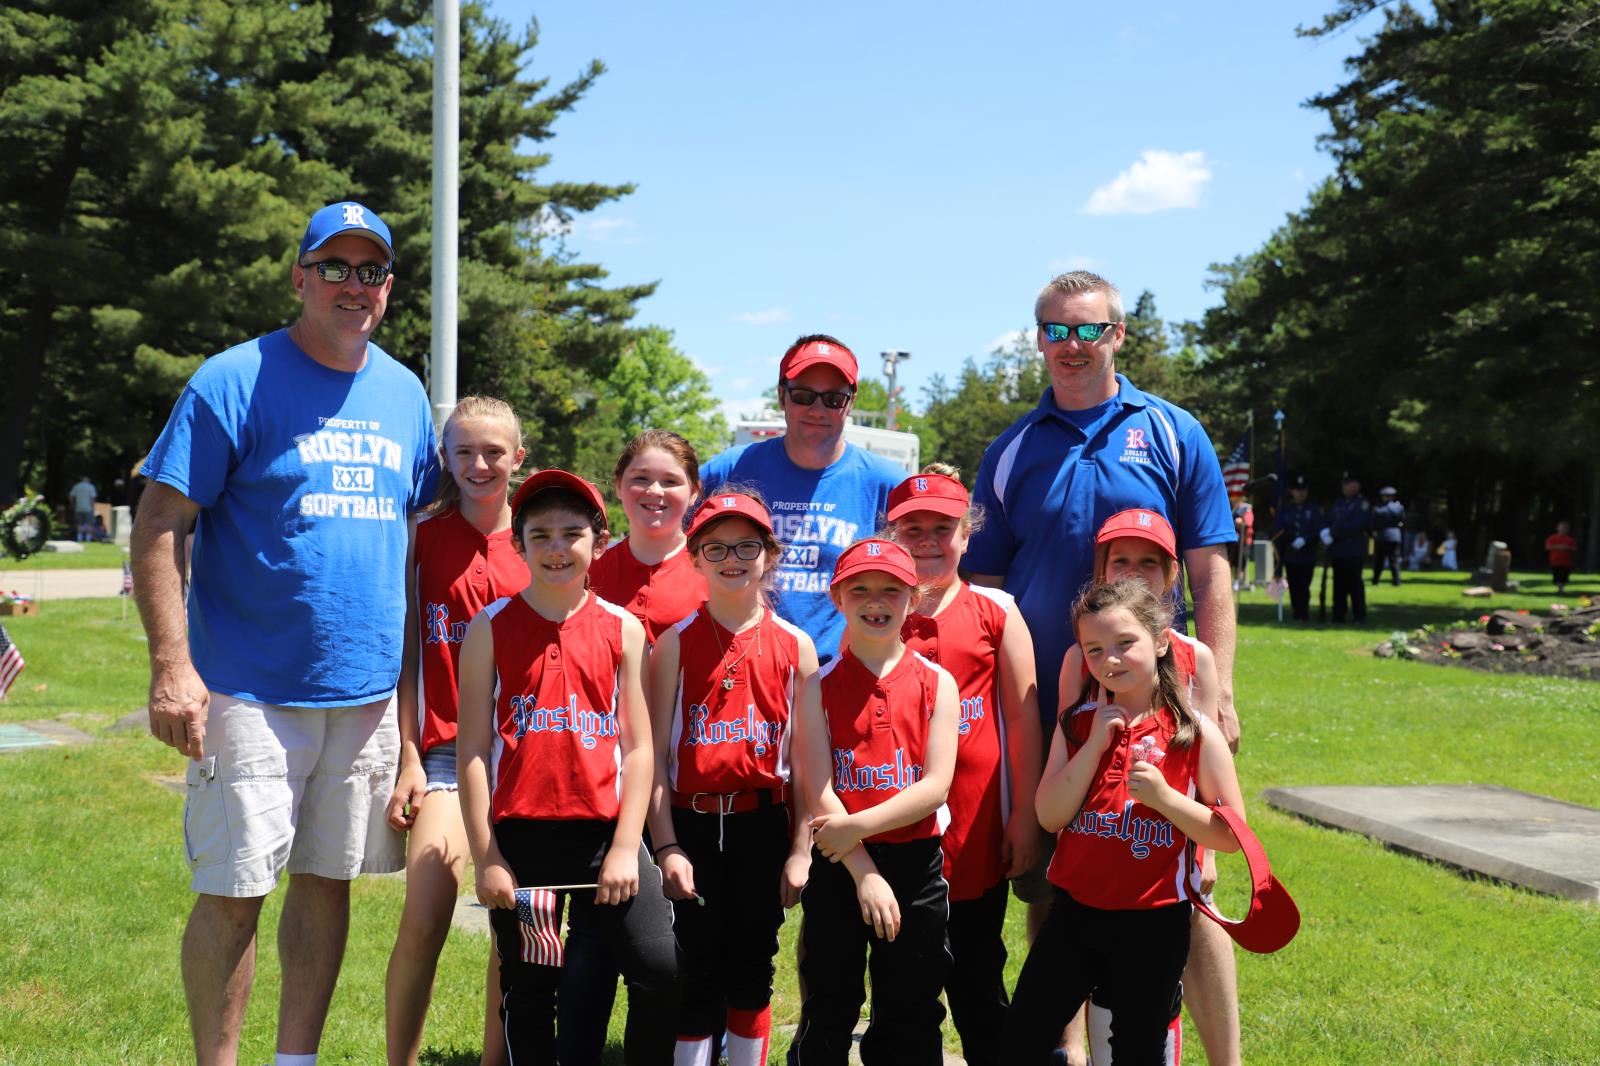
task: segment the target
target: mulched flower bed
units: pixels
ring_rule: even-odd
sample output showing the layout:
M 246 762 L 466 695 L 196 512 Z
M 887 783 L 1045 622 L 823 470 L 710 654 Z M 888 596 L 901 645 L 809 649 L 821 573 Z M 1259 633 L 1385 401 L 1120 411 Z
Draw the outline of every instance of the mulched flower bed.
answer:
M 1548 614 L 1503 609 L 1479 616 L 1476 621 L 1441 630 L 1429 626 L 1407 633 L 1397 632 L 1373 650 L 1379 658 L 1403 658 L 1446 665 L 1460 665 L 1497 673 L 1518 673 L 1600 680 L 1600 604 L 1585 599 L 1576 607 L 1553 603 Z

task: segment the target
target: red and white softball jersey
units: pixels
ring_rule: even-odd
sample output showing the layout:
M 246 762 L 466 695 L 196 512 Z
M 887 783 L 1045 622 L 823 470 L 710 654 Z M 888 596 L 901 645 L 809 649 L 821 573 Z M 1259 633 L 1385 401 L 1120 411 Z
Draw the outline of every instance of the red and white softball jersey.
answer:
M 833 760 L 833 789 L 848 813 L 855 813 L 880 804 L 923 778 L 930 719 L 935 706 L 939 676 L 946 671 L 914 653 L 906 653 L 884 678 L 876 677 L 848 648 L 819 671 L 823 709 L 829 733 L 829 746 Z M 865 839 L 874 843 L 899 843 L 941 835 L 950 820 L 947 806 L 941 808 L 915 823 Z
M 909 614 L 901 630 L 906 647 L 948 671 L 955 678 L 960 696 L 957 759 L 948 802 L 950 821 L 942 840 L 950 900 L 976 899 L 1006 876 L 1002 856 L 1003 834 L 1010 807 L 1010 787 L 997 665 L 1008 610 L 1014 599 L 1008 592 L 963 583 L 954 600 L 936 616 Z
M 704 577 L 693 568 L 692 557 L 686 548 L 652 566 L 639 562 L 625 539 L 601 553 L 589 570 L 590 587 L 601 597 L 628 610 L 645 626 L 647 641 L 653 645 L 661 634 L 696 610 L 708 595 Z
M 455 509 L 420 519 L 417 526 L 413 558 L 418 607 L 419 670 L 418 685 L 419 734 L 423 752 L 455 739 L 457 734 L 458 660 L 468 623 L 481 610 L 498 599 L 515 594 L 530 583 L 526 563 L 513 545 L 510 528 L 486 535 L 480 532 Z
M 1164 709 L 1121 732 L 1115 744 L 1104 753 L 1083 804 L 1073 821 L 1060 831 L 1047 878 L 1082 904 L 1108 910 L 1150 909 L 1198 897 L 1199 863 L 1191 856 L 1187 839 L 1165 816 L 1133 800 L 1128 794 L 1127 773 L 1138 756 L 1130 749 L 1152 743 L 1162 754 L 1152 760 L 1175 791 L 1196 798 L 1201 739 L 1198 734 L 1188 749 L 1174 749 L 1171 740 L 1176 724 L 1170 711 Z M 1068 723 L 1068 751 L 1073 754 L 1086 742 L 1099 704 L 1090 701 L 1077 709 Z
M 797 687 L 800 631 L 766 607 L 760 624 L 735 635 L 718 624 L 703 606 L 675 626 L 680 640 L 679 667 L 667 768 L 672 789 L 685 793 L 729 793 L 782 788 L 790 776 L 790 720 Z M 733 687 L 723 688 L 731 663 Z
M 621 756 L 619 710 L 623 610 L 591 593 L 582 607 L 562 624 L 541 617 L 520 594 L 494 602 L 486 610 L 492 620 L 496 674 L 496 732 L 492 761 L 492 818 L 614 820 L 619 812 Z

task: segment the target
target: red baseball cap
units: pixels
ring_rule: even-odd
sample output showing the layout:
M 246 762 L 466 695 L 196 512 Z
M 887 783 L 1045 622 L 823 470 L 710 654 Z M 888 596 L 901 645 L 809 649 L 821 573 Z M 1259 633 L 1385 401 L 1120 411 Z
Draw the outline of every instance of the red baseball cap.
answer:
M 914 589 L 919 585 L 914 561 L 906 549 L 895 542 L 877 538 L 871 538 L 854 543 L 839 556 L 829 588 L 857 574 L 870 571 L 884 572 Z
M 1287 945 L 1297 933 L 1301 920 L 1298 908 L 1288 891 L 1272 873 L 1264 849 L 1239 813 L 1220 803 L 1210 809 L 1222 817 L 1238 841 L 1246 860 L 1252 883 L 1252 894 L 1245 918 L 1236 921 L 1225 918 L 1204 902 L 1196 898 L 1194 906 L 1220 926 L 1241 946 L 1255 953 L 1271 953 Z
M 603 517 L 606 513 L 606 505 L 598 488 L 588 481 L 568 471 L 553 468 L 538 471 L 528 476 L 514 494 L 510 506 L 514 515 L 534 493 L 547 488 L 564 488 L 576 493 L 590 502 Z
M 958 479 L 940 474 L 918 474 L 904 480 L 891 491 L 888 498 L 887 520 L 894 521 L 907 514 L 923 510 L 958 518 L 966 514 L 970 505 L 970 499 L 966 489 Z
M 1122 511 L 1109 517 L 1097 533 L 1095 543 L 1099 545 L 1123 537 L 1132 537 L 1147 540 L 1157 545 L 1170 557 L 1177 559 L 1175 534 L 1169 522 L 1156 511 L 1144 509 L 1131 509 Z
M 816 365 L 826 365 L 834 367 L 842 373 L 849 385 L 856 386 L 858 378 L 858 363 L 851 350 L 841 344 L 830 341 L 810 341 L 788 353 L 780 365 L 780 378 L 786 381 L 792 380 L 809 368 Z
M 707 498 L 694 513 L 688 526 L 687 535 L 691 538 L 708 525 L 725 518 L 742 517 L 754 523 L 771 535 L 773 530 L 769 512 L 756 499 L 745 493 L 733 492 L 716 494 Z

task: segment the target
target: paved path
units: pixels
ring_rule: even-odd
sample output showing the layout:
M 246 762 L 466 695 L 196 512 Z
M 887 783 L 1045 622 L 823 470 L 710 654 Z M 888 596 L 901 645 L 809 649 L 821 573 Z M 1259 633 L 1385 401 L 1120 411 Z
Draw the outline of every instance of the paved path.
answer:
M 1371 836 L 1395 848 L 1539 892 L 1600 904 L 1600 810 L 1493 785 L 1427 785 L 1423 786 L 1321 786 L 1265 790 L 1265 798 L 1273 806 L 1311 820 Z
M 122 586 L 122 571 L 118 568 L 78 569 L 31 569 L 25 568 L 0 571 L 0 589 L 7 591 L 15 590 L 43 602 L 53 599 L 74 599 L 118 596 Z

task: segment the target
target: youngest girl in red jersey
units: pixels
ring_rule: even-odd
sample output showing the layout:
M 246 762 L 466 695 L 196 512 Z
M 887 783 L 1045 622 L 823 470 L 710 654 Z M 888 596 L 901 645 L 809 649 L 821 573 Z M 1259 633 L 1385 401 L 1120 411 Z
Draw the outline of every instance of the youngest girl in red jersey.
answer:
M 1232 943 L 1221 927 L 1197 912 L 1192 915 L 1189 959 L 1181 992 L 1212 1066 L 1237 1066 L 1241 1062 L 1236 968 Z M 1143 581 L 1165 602 L 1173 601 L 1179 575 L 1175 532 L 1165 518 L 1154 510 L 1134 508 L 1110 516 L 1097 532 L 1093 580 L 1110 582 L 1129 576 Z M 1221 728 L 1225 736 L 1237 736 L 1236 718 L 1232 730 L 1219 717 L 1220 685 L 1213 655 L 1208 646 L 1177 629 L 1168 629 L 1180 685 L 1192 708 Z M 1064 656 L 1059 679 L 1060 711 L 1077 704 L 1091 679 L 1079 646 L 1072 646 Z M 1106 1017 L 1098 997 L 1089 1004 L 1086 1030 L 1095 1064 L 1108 1062 Z M 1180 1001 L 1174 1000 L 1168 1066 L 1180 1062 L 1181 1036 Z M 1200 888 L 1207 897 L 1216 881 L 1215 855 L 1203 848 Z M 1075 1027 L 1068 1031 L 1068 1040 L 1083 1040 L 1084 1029 Z
M 502 1016 L 511 1062 L 599 1063 L 618 970 L 626 978 L 630 995 L 623 1055 L 629 1063 L 662 1063 L 671 1059 L 677 995 L 677 956 L 669 906 L 641 840 L 653 772 L 650 727 L 643 691 L 644 630 L 630 614 L 588 592 L 585 576 L 607 537 L 603 499 L 593 485 L 563 470 L 545 470 L 530 476 L 512 499 L 514 532 L 531 580 L 522 592 L 489 605 L 469 625 L 461 655 L 458 761 L 462 805 L 480 899 L 488 908 L 501 960 Z M 524 951 L 516 898 L 517 886 L 590 885 L 570 893 L 570 928 L 560 980 L 554 1050 L 540 1013 L 549 1009 L 529 951 Z
M 1050 1063 L 1065 1021 L 1090 992 L 1110 1014 L 1110 1051 L 1117 1066 L 1165 1062 L 1171 1010 L 1189 948 L 1191 901 L 1199 894 L 1199 878 L 1190 843 L 1232 852 L 1239 846 L 1227 823 L 1208 806 L 1218 801 L 1242 813 L 1243 804 L 1230 753 L 1218 727 L 1193 710 L 1182 689 L 1169 632 L 1170 610 L 1142 580 L 1129 578 L 1089 586 L 1074 604 L 1072 623 L 1099 697 L 1063 713 L 1035 802 L 1042 826 L 1060 833 L 1048 876 L 1055 889 L 1051 910 L 1024 963 L 1006 1023 L 1001 1060 L 1021 1066 Z
M 773 965 L 784 908 L 797 903 L 810 863 L 810 834 L 803 818 L 792 818 L 789 800 L 790 717 L 798 687 L 818 669 L 812 640 L 763 604 L 763 581 L 780 554 L 767 510 L 754 494 L 725 488 L 698 508 L 688 530 L 688 549 L 709 590 L 707 601 L 658 639 L 650 663 L 657 784 L 650 825 L 666 893 L 675 903 L 675 928 L 683 954 L 684 980 L 675 1066 L 711 1066 L 714 1034 L 726 1006 L 726 1059 L 730 1066 L 765 1066 L 768 1052 Z
M 437 499 L 416 526 L 410 572 L 406 668 L 399 679 L 401 762 L 396 787 L 388 806 L 388 820 L 397 830 L 408 830 L 405 904 L 386 977 L 387 1054 L 391 1064 L 415 1064 L 437 965 L 464 872 L 467 844 L 456 789 L 457 661 L 468 622 L 485 606 L 526 586 L 529 573 L 512 541 L 508 481 L 525 457 L 520 422 L 510 406 L 496 398 L 463 397 L 447 419 L 440 438 L 446 469 Z M 486 1031 L 484 1064 L 504 1062 L 498 1021 Z
M 958 748 L 948 805 L 951 821 L 941 840 L 950 900 L 948 934 L 953 963 L 945 992 L 968 1066 L 997 1066 L 1000 1038 L 1008 1003 L 1003 973 L 1007 954 L 1002 936 L 1008 893 L 1006 878 L 1028 870 L 1040 859 L 1045 841 L 1034 812 L 1033 796 L 1038 784 L 1040 736 L 1036 706 L 1035 668 L 1031 636 L 1010 594 L 967 584 L 956 573 L 973 525 L 967 492 L 951 468 L 936 463 L 898 485 L 889 495 L 887 515 L 894 540 L 910 550 L 924 594 L 901 630 L 907 648 L 952 673 L 959 690 Z
M 816 850 L 805 889 L 800 974 L 804 1000 L 790 1061 L 809 1066 L 844 1066 L 865 994 L 865 970 L 870 965 L 874 1009 L 860 1049 L 863 1064 L 941 1062 L 942 991 L 951 961 L 946 943 L 948 903 L 940 841 L 957 748 L 958 693 L 951 675 L 906 648 L 900 632 L 919 588 L 915 564 L 902 545 L 876 538 L 857 542 L 840 554 L 829 595 L 844 618 L 849 646 L 804 686 L 798 717 L 799 776 Z
M 700 487 L 698 457 L 689 442 L 677 433 L 650 428 L 632 439 L 623 449 L 614 468 L 614 484 L 628 522 L 628 536 L 599 557 L 591 572 L 591 586 L 597 595 L 630 611 L 644 626 L 648 643 L 654 644 L 665 631 L 695 610 L 706 598 L 706 582 L 687 551 L 684 518 Z

